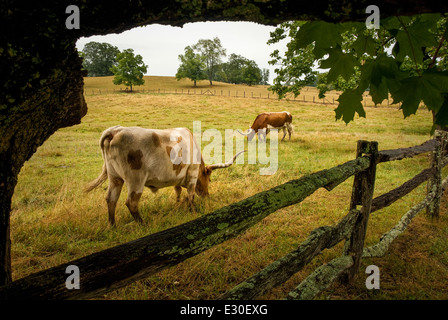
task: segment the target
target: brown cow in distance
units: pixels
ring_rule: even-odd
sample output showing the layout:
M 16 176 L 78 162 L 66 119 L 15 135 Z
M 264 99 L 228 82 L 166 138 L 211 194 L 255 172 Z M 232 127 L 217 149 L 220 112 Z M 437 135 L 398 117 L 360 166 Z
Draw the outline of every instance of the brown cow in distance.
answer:
M 263 135 L 266 141 L 266 136 L 269 132 L 269 129 L 283 129 L 283 137 L 281 141 L 283 141 L 286 135 L 286 129 L 289 135 L 289 140 L 291 140 L 291 135 L 293 131 L 292 122 L 292 115 L 286 111 L 281 112 L 265 112 L 258 115 L 250 128 L 244 133 L 238 130 L 239 133 L 248 137 L 248 141 L 252 140 L 257 132 L 261 141 Z
M 115 213 L 116 205 L 124 183 L 127 185 L 128 193 L 126 205 L 134 218 L 137 222 L 142 222 L 138 209 L 138 203 L 145 186 L 154 192 L 162 188 L 173 186 L 176 192 L 178 202 L 181 194 L 182 187 L 187 189 L 189 206 L 193 204 L 194 193 L 206 197 L 209 193 L 208 188 L 212 171 L 221 168 L 226 168 L 232 165 L 237 156 L 245 151 L 241 151 L 226 163 L 216 164 L 205 166 L 200 149 L 195 140 L 192 133 L 186 128 L 179 128 L 162 130 L 115 126 L 105 130 L 100 139 L 100 145 L 104 162 L 101 173 L 97 178 L 87 185 L 85 191 L 89 192 L 109 180 L 106 202 L 108 207 L 109 221 L 111 225 L 115 225 Z

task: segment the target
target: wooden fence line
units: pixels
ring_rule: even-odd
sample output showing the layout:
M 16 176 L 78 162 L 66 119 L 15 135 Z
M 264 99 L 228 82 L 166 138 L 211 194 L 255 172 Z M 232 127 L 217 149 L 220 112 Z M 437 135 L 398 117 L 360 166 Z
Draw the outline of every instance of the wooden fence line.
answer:
M 325 249 L 331 248 L 343 240 L 351 240 L 347 237 L 348 233 L 361 230 L 365 238 L 365 225 L 369 216 L 355 208 L 356 204 L 365 202 L 365 199 L 357 199 L 355 190 L 359 187 L 355 178 L 350 213 L 335 227 L 321 227 L 312 231 L 309 237 L 294 251 L 269 265 L 258 273 L 235 287 L 222 296 L 223 299 L 235 299 L 240 300 L 255 299 L 278 285 L 283 283 L 300 270 L 315 256 Z M 337 279 L 348 283 L 353 277 L 353 273 L 347 277 L 346 273 L 355 266 L 355 261 L 363 257 L 374 256 L 387 251 L 388 246 L 398 234 L 404 231 L 414 216 L 433 201 L 438 191 L 433 189 L 421 203 L 415 206 L 405 214 L 396 227 L 389 232 L 393 236 L 383 235 L 377 245 L 367 248 L 363 248 L 364 239 L 355 238 L 352 242 L 358 244 L 358 251 L 345 249 L 343 255 L 318 268 L 291 292 L 287 295 L 287 299 L 312 299 L 319 293 L 327 288 Z M 432 150 L 429 146 L 436 147 L 441 145 L 440 141 L 434 139 L 426 142 L 422 146 L 392 150 L 386 150 L 373 157 L 377 162 L 381 162 L 404 159 Z M 420 174 L 407 182 L 414 180 L 411 184 L 405 183 L 406 189 L 402 186 L 387 193 L 389 200 L 388 205 L 413 190 L 416 182 L 420 184 L 429 179 L 432 175 Z M 364 152 L 375 152 L 375 145 L 372 151 L 371 145 L 361 140 L 358 144 L 357 156 Z M 384 204 L 383 195 L 369 201 L 373 204 Z M 448 186 L 448 177 L 442 184 L 439 194 Z M 443 136 L 437 135 L 437 139 L 446 142 L 447 136 L 445 132 Z M 364 186 L 368 186 L 367 179 L 358 178 Z M 433 167 L 422 171 L 434 173 Z M 362 210 L 369 204 L 364 203 Z M 306 252 L 304 257 L 299 253 Z M 366 190 L 369 194 L 371 198 L 370 190 Z M 443 164 L 448 164 L 448 159 Z M 370 187 L 373 187 L 372 180 Z M 375 210 L 380 210 L 379 206 Z M 362 228 L 358 226 L 362 223 Z
M 424 152 L 432 151 L 439 160 L 430 162 L 433 169 L 427 172 L 440 172 L 443 165 L 448 161 L 441 161 L 441 147 L 447 139 L 446 133 L 437 133 L 435 142 L 429 141 L 416 147 L 378 152 L 377 142 L 358 141 L 357 158 L 333 168 L 323 170 L 285 183 L 220 209 L 187 223 L 48 269 L 25 277 L 0 288 L 0 299 L 80 299 L 91 298 L 121 287 L 175 265 L 216 245 L 235 237 L 273 212 L 287 206 L 301 202 L 321 187 L 330 190 L 350 177 L 355 175 L 349 213 L 334 227 L 321 227 L 313 231 L 307 239 L 294 251 L 265 268 L 254 276 L 238 285 L 223 296 L 224 299 L 251 299 L 282 283 L 308 263 L 325 248 L 330 248 L 343 240 L 347 242 L 342 256 L 319 268 L 290 294 L 288 298 L 312 298 L 336 279 L 350 281 L 357 270 L 355 267 L 367 250 L 363 247 L 368 216 L 375 202 L 372 198 L 376 166 L 380 162 L 400 159 Z M 68 265 L 76 265 L 80 270 L 81 289 L 68 290 L 65 285 L 67 275 L 65 271 Z M 427 208 L 443 190 L 442 186 L 429 188 L 429 195 L 422 206 Z M 433 176 L 426 174 L 417 181 L 425 181 Z M 438 179 L 434 179 L 433 184 L 440 184 Z M 322 281 L 315 284 L 318 277 Z M 409 193 L 411 188 L 405 188 Z
M 348 238 L 360 214 L 359 210 L 353 210 L 334 227 L 326 226 L 320 227 L 312 231 L 308 237 L 299 245 L 298 249 L 293 251 L 269 265 L 255 275 L 236 286 L 221 297 L 221 299 L 227 299 L 244 300 L 255 299 L 267 292 L 271 289 L 283 283 L 304 267 L 316 256 L 321 253 L 322 250 L 333 247 L 341 241 Z
M 133 89 L 133 93 L 164 94 L 198 95 L 229 97 L 244 98 L 259 99 L 272 100 L 270 99 L 278 100 L 278 94 L 268 92 L 264 94 L 260 92 L 217 89 L 184 89 L 163 89 L 159 88 L 157 89 Z M 321 105 L 337 105 L 338 101 L 333 97 L 318 98 L 318 95 L 304 93 L 296 96 L 292 94 L 284 98 L 289 101 L 318 104 Z M 121 89 L 88 89 L 84 91 L 84 94 L 95 95 L 114 93 L 128 93 L 131 91 Z M 393 104 L 389 101 L 391 99 L 386 99 L 386 102 L 376 105 L 371 101 L 367 102 L 363 95 L 362 103 L 364 107 L 377 107 L 379 106 L 384 107 L 401 106 L 401 103 Z M 336 96 L 339 97 L 340 93 Z

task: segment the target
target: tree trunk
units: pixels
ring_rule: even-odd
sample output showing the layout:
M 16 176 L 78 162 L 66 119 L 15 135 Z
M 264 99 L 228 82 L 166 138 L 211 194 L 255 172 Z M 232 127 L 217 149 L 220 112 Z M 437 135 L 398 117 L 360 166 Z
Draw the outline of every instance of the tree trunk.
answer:
M 11 200 L 13 193 L 15 183 L 7 184 L 2 183 L 0 187 L 0 254 L 0 286 L 4 285 L 12 281 L 11 270 L 11 260 L 10 223 L 10 217 L 9 215 L 11 207 Z M 2 179 L 3 182 L 3 176 Z
M 31 87 L 28 91 L 24 90 L 27 97 L 23 99 L 10 98 L 11 106 L 6 109 L 6 115 L 1 114 L 0 129 L 0 174 L 0 286 L 12 281 L 11 273 L 10 248 L 10 220 L 11 200 L 21 167 L 44 141 L 59 128 L 79 123 L 82 116 L 86 115 L 87 109 L 83 94 L 83 73 L 81 69 L 81 60 L 78 55 L 73 42 L 66 44 L 67 50 L 64 57 L 60 61 L 52 60 L 52 68 L 48 68 L 47 78 L 42 81 L 45 85 L 33 89 L 34 82 L 29 82 Z M 26 57 L 22 56 L 21 61 L 25 68 L 27 62 Z M 22 79 L 17 79 L 18 84 Z M 33 66 L 28 67 L 32 70 Z

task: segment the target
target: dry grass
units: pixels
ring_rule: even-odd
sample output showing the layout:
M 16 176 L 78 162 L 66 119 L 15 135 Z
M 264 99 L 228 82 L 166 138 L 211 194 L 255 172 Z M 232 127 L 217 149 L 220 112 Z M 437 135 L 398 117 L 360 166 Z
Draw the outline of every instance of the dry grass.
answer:
M 347 125 L 334 121 L 334 106 L 307 105 L 299 102 L 198 95 L 108 93 L 99 95 L 86 95 L 89 110 L 80 125 L 60 130 L 44 143 L 22 169 L 14 197 L 11 224 L 13 271 L 14 279 L 189 221 L 221 207 L 295 178 L 342 163 L 354 157 L 357 139 L 378 140 L 380 150 L 417 145 L 429 139 L 431 115 L 425 110 L 420 110 L 417 115 L 404 120 L 400 111 L 393 108 L 366 108 L 367 116 Z M 114 125 L 160 128 L 184 126 L 192 129 L 193 121 L 202 120 L 202 131 L 213 127 L 224 134 L 224 129 L 247 129 L 258 112 L 288 110 L 293 114 L 295 130 L 292 141 L 279 144 L 279 169 L 273 176 L 260 176 L 258 170 L 264 165 L 236 165 L 212 175 L 211 196 L 206 199 L 196 198 L 199 209 L 196 213 L 189 212 L 183 204 L 177 205 L 172 187 L 154 194 L 145 189 L 139 208 L 146 225 L 142 226 L 135 224 L 124 204 L 124 194 L 120 198 L 117 210 L 117 229 L 108 227 L 104 188 L 86 195 L 82 193 L 83 186 L 99 174 L 102 163 L 98 140 L 103 130 Z M 211 249 L 176 266 L 104 296 L 103 299 L 214 299 L 246 278 L 295 248 L 316 227 L 335 224 L 347 213 L 352 178 L 330 192 L 319 190 L 300 204 L 277 211 L 238 237 Z M 444 285 L 448 276 L 448 223 L 445 204 L 440 221 L 431 221 L 423 215 L 418 216 L 406 233 L 399 237 L 385 257 L 364 260 L 356 282 L 351 286 L 334 286 L 319 298 L 346 299 L 448 299 L 448 291 Z M 429 165 L 427 157 L 423 155 L 414 159 L 382 164 L 378 167 L 375 195 L 381 194 L 403 183 Z M 388 208 L 373 213 L 368 226 L 367 245 L 375 244 L 382 234 L 392 227 L 406 210 L 424 197 L 425 191 L 423 186 Z M 326 251 L 284 285 L 267 294 L 263 299 L 281 299 L 315 268 L 342 253 L 340 246 Z M 366 290 L 364 268 L 370 264 L 379 265 L 381 272 L 381 290 L 375 292 Z M 87 78 L 86 90 L 109 87 L 109 82 L 103 79 Z
M 236 85 L 215 81 L 211 87 L 208 80 L 204 80 L 198 81 L 196 87 L 193 86 L 193 82 L 187 79 L 176 80 L 174 77 L 154 76 L 144 76 L 145 82 L 142 86 L 133 87 L 136 92 L 147 93 L 157 93 L 164 94 L 169 93 L 198 95 L 211 95 L 229 97 L 237 97 L 269 99 L 278 99 L 278 95 L 269 90 L 269 86 L 263 85 L 256 85 L 252 86 L 246 85 Z M 324 99 L 319 99 L 319 93 L 317 88 L 313 87 L 306 87 L 301 90 L 300 94 L 296 97 L 292 94 L 288 94 L 285 99 L 293 101 L 306 103 L 327 104 L 337 105 L 337 100 L 342 92 L 333 90 L 327 92 Z M 113 75 L 108 77 L 88 77 L 85 81 L 85 94 L 88 95 L 111 93 L 127 89 L 122 85 L 113 85 Z M 362 103 L 366 107 L 368 106 L 373 107 L 375 106 L 370 95 L 366 92 L 363 97 Z M 399 108 L 398 104 L 392 104 L 393 100 L 390 96 L 389 100 L 385 100 L 376 107 L 386 107 Z

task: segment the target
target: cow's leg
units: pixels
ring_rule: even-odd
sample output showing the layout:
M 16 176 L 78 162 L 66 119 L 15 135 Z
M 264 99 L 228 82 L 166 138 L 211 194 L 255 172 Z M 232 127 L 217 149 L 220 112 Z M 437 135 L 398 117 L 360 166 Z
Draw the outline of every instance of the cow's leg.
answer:
M 281 140 L 282 142 L 286 136 L 286 128 L 284 127 L 282 127 L 283 132 L 283 136 Z
M 292 125 L 291 124 L 287 124 L 287 127 L 289 136 L 289 140 L 291 140 L 291 136 L 293 129 L 292 130 Z
M 143 188 L 134 190 L 136 189 L 129 187 L 129 183 L 128 185 L 129 189 L 128 193 L 128 197 L 126 201 L 126 205 L 128 208 L 135 221 L 139 223 L 143 223 L 143 221 L 138 211 L 138 204 L 142 194 Z
M 259 139 L 261 141 L 266 141 L 266 129 L 260 129 L 258 133 Z
M 182 191 L 182 187 L 180 186 L 176 186 L 174 187 L 176 194 L 176 201 L 179 202 L 180 202 L 181 193 Z
M 194 209 L 193 204 L 193 202 L 195 194 L 196 183 L 189 183 L 187 187 L 187 196 L 188 204 L 190 209 Z
M 115 213 L 116 205 L 120 195 L 124 181 L 120 178 L 118 177 L 114 177 L 108 176 L 109 182 L 108 191 L 107 193 L 106 200 L 108 207 L 109 222 L 112 227 L 115 223 Z

